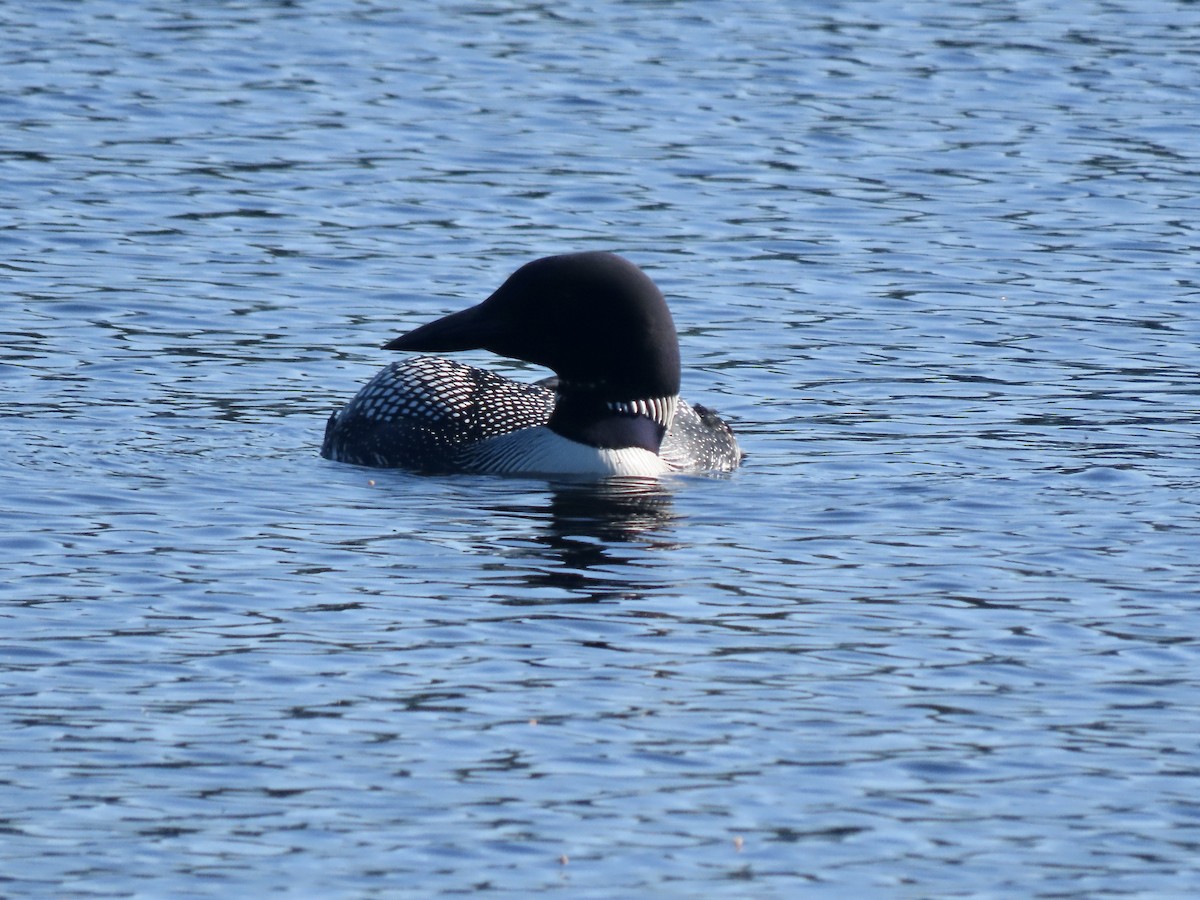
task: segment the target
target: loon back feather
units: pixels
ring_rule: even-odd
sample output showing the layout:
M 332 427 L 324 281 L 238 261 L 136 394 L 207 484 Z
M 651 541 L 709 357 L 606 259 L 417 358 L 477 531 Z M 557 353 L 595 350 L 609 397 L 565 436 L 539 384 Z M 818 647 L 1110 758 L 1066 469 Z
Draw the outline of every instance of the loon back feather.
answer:
M 485 370 L 437 357 L 420 357 L 392 363 L 379 372 L 343 409 L 332 414 L 327 424 L 322 456 L 342 462 L 378 467 L 400 467 L 429 472 L 453 471 L 455 455 L 465 447 L 514 431 L 546 424 L 554 407 L 555 395 L 549 388 L 536 384 L 523 384 Z

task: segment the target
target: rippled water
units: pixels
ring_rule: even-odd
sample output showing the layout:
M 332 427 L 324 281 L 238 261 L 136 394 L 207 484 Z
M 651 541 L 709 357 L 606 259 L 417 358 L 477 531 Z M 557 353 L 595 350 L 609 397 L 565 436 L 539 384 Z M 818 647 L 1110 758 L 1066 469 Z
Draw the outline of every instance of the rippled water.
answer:
M 0 607 L 0 892 L 52 896 L 388 895 L 555 890 L 581 896 L 1185 896 L 1200 891 L 1200 643 L 1200 327 L 1197 323 L 1200 7 L 1192 2 L 562 3 L 166 3 L 90 2 L 0 5 L 0 263 L 3 267 Z M 550 252 L 613 248 L 647 268 L 671 300 L 683 342 L 685 395 L 728 416 L 752 456 L 736 477 L 594 487 L 512 479 L 419 477 L 327 463 L 316 456 L 325 416 L 389 359 L 377 346 L 417 323 L 484 298 L 516 265 Z M 476 353 L 468 361 L 537 378 L 545 373 Z

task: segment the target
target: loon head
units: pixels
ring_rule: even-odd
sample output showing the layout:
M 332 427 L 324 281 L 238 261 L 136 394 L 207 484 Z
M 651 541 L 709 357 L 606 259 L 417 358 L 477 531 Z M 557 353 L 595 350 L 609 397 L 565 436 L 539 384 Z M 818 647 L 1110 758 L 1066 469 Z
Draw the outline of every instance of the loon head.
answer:
M 608 252 L 585 252 L 540 258 L 519 268 L 485 302 L 426 324 L 386 344 L 385 349 L 437 352 L 480 349 L 546 366 L 560 377 L 560 392 L 586 394 L 605 402 L 675 397 L 680 388 L 680 360 L 676 330 L 662 294 L 650 278 L 631 262 Z

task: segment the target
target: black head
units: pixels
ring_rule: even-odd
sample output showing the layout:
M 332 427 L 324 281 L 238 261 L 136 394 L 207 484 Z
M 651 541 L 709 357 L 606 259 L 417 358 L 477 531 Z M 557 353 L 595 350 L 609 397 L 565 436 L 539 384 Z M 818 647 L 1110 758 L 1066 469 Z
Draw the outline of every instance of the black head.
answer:
M 677 334 L 664 298 L 650 278 L 632 263 L 609 252 L 587 252 L 542 258 L 522 266 L 483 303 L 422 326 L 384 346 L 388 349 L 441 352 L 479 348 L 552 368 L 567 388 L 583 390 L 609 400 L 672 396 L 679 392 L 680 368 Z

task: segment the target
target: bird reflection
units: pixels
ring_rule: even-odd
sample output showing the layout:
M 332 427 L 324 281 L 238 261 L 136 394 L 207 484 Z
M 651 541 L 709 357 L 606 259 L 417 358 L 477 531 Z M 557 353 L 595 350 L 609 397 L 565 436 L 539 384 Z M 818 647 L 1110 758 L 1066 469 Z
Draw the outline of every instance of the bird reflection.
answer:
M 550 486 L 548 507 L 543 507 L 534 518 L 544 525 L 522 542 L 518 554 L 532 565 L 521 572 L 520 579 L 536 598 L 538 589 L 551 588 L 573 594 L 576 602 L 598 602 L 606 599 L 635 597 L 662 586 L 662 581 L 649 577 L 652 569 L 645 565 L 646 552 L 667 551 L 678 546 L 672 536 L 679 517 L 674 513 L 671 490 L 661 482 L 638 479 L 612 479 L 598 483 L 560 483 Z M 504 601 L 516 605 L 533 605 L 543 602 L 526 596 Z M 509 513 L 532 513 L 527 504 L 520 509 L 510 506 L 504 510 Z
M 563 483 L 552 488 L 549 520 L 552 543 L 583 537 L 601 541 L 632 541 L 663 530 L 675 521 L 671 493 L 659 480 L 630 479 L 611 479 L 597 483 Z

